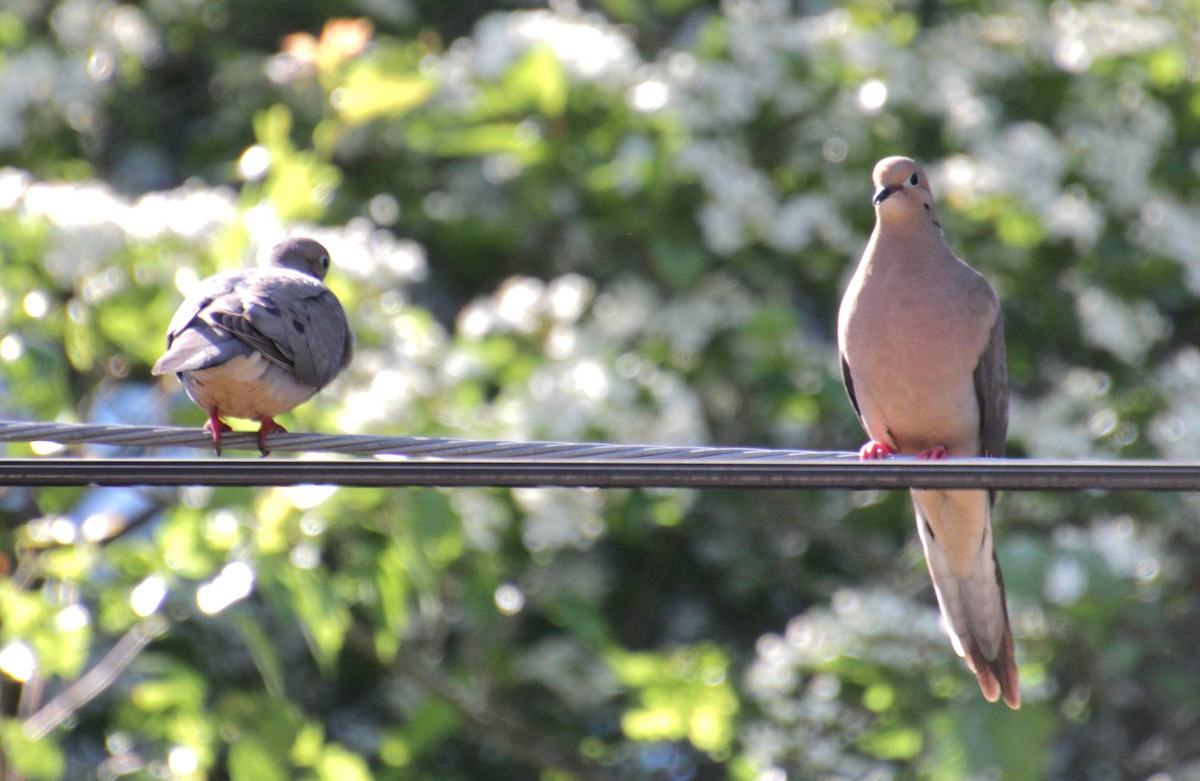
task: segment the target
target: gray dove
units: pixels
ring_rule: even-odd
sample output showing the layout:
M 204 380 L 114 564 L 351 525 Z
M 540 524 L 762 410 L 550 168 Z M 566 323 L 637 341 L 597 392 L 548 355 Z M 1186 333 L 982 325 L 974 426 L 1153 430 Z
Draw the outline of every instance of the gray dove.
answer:
M 958 258 L 945 244 L 926 174 L 916 162 L 903 156 L 882 159 L 874 169 L 876 225 L 844 296 L 839 313 L 838 340 L 845 387 L 870 441 L 859 450 L 861 459 L 874 459 L 897 453 L 929 458 L 1003 456 L 1008 418 L 1008 396 L 1002 312 L 996 294 L 986 279 Z M 994 550 L 991 517 L 994 493 L 982 490 L 911 490 L 918 530 L 938 602 L 955 651 L 966 660 L 987 700 L 1002 698 L 1010 708 L 1019 708 L 1020 692 L 1002 575 Z
M 350 363 L 354 341 L 342 305 L 322 281 L 330 265 L 329 252 L 319 242 L 306 238 L 290 238 L 275 245 L 265 266 L 222 273 L 205 279 L 191 292 L 173 317 L 167 333 L 167 350 L 151 369 L 154 375 L 176 373 L 190 398 L 209 415 L 205 428 L 212 432 L 214 449 L 221 454 L 221 432 L 232 430 L 222 416 L 260 420 L 258 443 L 263 456 L 267 455 L 266 435 L 286 430 L 273 419 L 309 399 Z

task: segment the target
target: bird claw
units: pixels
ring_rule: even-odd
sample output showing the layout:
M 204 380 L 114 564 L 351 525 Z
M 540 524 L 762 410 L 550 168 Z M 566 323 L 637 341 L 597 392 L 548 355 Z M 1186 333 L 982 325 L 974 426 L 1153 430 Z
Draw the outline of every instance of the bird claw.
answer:
M 220 419 L 217 412 L 213 411 L 203 428 L 212 433 L 213 444 L 216 455 L 221 455 L 221 436 L 222 432 L 233 432 L 232 428 Z
M 870 440 L 859 449 L 859 457 L 861 461 L 876 460 L 881 460 L 897 452 L 885 444 L 874 440 Z
M 943 446 L 939 445 L 930 449 L 919 452 L 917 456 L 918 460 L 939 460 L 946 459 L 949 455 L 948 450 Z
M 210 414 L 209 420 L 204 424 L 204 429 L 212 432 L 214 449 L 217 455 L 221 455 L 221 436 L 223 432 L 232 432 L 233 428 L 220 419 L 218 413 L 215 411 Z M 270 452 L 266 445 L 266 437 L 273 433 L 286 433 L 286 429 L 271 418 L 261 419 L 261 424 L 258 436 L 259 449 L 263 457 L 268 456 Z
M 266 438 L 268 434 L 277 433 L 287 433 L 286 429 L 271 418 L 266 418 L 261 420 L 261 424 L 258 437 L 259 447 L 262 456 L 265 457 L 269 455 L 271 451 L 266 447 Z

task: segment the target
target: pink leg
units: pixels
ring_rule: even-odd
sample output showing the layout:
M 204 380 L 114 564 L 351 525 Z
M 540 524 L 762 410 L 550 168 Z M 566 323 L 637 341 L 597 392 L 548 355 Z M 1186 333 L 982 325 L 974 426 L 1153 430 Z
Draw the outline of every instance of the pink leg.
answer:
M 218 457 L 221 453 L 221 433 L 227 431 L 234 431 L 229 425 L 220 420 L 219 413 L 216 409 L 210 411 L 209 419 L 203 427 L 212 433 L 214 449 Z
M 870 440 L 859 449 L 859 457 L 861 461 L 874 460 L 880 460 L 896 453 L 892 448 L 885 444 L 874 440 Z
M 933 448 L 919 452 L 917 457 L 921 460 L 942 460 L 949 456 L 948 450 L 943 446 L 939 445 Z
M 269 417 L 262 419 L 258 438 L 260 451 L 263 457 L 271 454 L 266 445 L 266 438 L 268 434 L 275 433 L 286 433 L 286 429 Z

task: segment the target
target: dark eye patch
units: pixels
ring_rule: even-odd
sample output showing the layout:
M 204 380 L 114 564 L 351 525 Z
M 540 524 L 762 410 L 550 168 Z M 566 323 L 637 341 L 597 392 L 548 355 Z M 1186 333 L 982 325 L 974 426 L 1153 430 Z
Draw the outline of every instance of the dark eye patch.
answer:
M 909 182 L 912 186 L 916 186 L 919 182 L 919 176 L 915 171 L 911 176 Z

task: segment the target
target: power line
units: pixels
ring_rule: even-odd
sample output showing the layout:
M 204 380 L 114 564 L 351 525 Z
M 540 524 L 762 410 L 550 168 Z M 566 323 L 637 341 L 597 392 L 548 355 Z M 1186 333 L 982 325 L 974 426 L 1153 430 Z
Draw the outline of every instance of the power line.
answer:
M 1006 490 L 1105 490 L 1200 491 L 1200 463 L 1151 461 L 1084 461 L 1013 459 L 952 459 L 935 463 L 906 458 L 861 463 L 852 452 L 626 445 L 592 443 L 512 442 L 283 433 L 269 438 L 272 449 L 381 454 L 378 458 L 307 459 L 253 458 L 0 458 L 0 486 L 191 485 L 232 486 L 326 484 L 353 486 L 654 487 L 672 488 L 815 489 L 987 488 Z M 29 423 L 0 420 L 0 441 L 41 441 L 127 445 L 211 447 L 210 436 L 202 430 L 161 427 Z M 229 435 L 228 446 L 257 449 L 256 434 Z
M 552 459 L 572 462 L 602 460 L 638 461 L 727 459 L 741 461 L 788 459 L 854 458 L 853 454 L 822 451 L 744 448 L 641 445 L 534 441 L 525 442 L 416 437 L 392 437 L 306 433 L 270 434 L 266 440 L 272 452 L 317 452 L 359 455 L 385 455 L 412 458 L 470 460 L 492 458 L 518 461 Z M 65 445 L 98 444 L 132 447 L 192 447 L 212 452 L 212 435 L 199 428 L 97 424 L 44 423 L 0 420 L 0 441 L 17 442 L 46 441 Z M 257 434 L 248 432 L 222 433 L 222 449 L 258 451 Z
M 0 459 L 0 486 L 82 486 L 185 485 L 240 486 L 323 484 L 366 487 L 435 486 L 564 487 L 618 488 L 865 489 L 939 488 L 952 489 L 983 488 L 1003 490 L 1103 490 L 1200 491 L 1200 464 L 1155 462 L 1080 462 L 1045 460 L 955 459 L 935 463 L 899 458 L 877 463 L 839 458 L 813 460 L 783 460 L 774 462 L 666 460 L 648 462 L 472 459 L 411 461 L 358 460 L 206 459 Z

